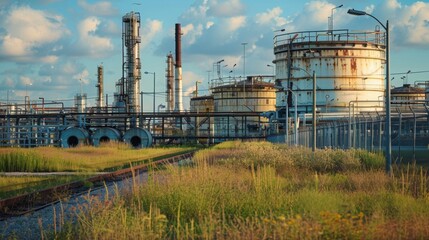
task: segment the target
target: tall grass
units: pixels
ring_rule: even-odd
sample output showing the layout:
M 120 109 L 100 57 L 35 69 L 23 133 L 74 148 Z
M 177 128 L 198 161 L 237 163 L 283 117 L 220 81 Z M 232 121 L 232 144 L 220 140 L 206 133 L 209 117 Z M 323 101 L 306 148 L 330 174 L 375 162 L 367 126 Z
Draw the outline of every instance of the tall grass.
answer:
M 129 238 L 134 239 L 145 238 L 162 239 L 166 238 L 181 239 L 393 239 L 425 239 L 429 238 L 429 232 L 426 227 L 429 222 L 428 176 L 424 171 L 397 169 L 393 176 L 387 176 L 384 172 L 379 156 L 354 150 L 347 151 L 326 149 L 317 151 L 313 157 L 311 150 L 267 143 L 227 142 L 209 150 L 199 151 L 195 156 L 193 165 L 179 168 L 171 166 L 162 172 L 151 172 L 148 183 L 138 189 L 134 186 L 117 194 L 108 201 L 95 198 L 88 199 L 88 203 L 80 207 L 77 224 L 61 233 L 72 238 L 99 239 Z M 412 190 L 419 188 L 419 195 Z
M 179 148 L 175 147 L 169 148 L 162 148 L 132 149 L 124 144 L 118 143 L 109 143 L 97 148 L 88 146 L 82 146 L 75 148 L 66 149 L 51 147 L 44 147 L 28 149 L 22 148 L 0 148 L 0 172 L 44 172 L 67 171 L 83 171 L 87 172 L 96 171 L 100 171 L 129 164 L 131 162 L 142 161 L 170 154 L 188 151 L 193 148 Z

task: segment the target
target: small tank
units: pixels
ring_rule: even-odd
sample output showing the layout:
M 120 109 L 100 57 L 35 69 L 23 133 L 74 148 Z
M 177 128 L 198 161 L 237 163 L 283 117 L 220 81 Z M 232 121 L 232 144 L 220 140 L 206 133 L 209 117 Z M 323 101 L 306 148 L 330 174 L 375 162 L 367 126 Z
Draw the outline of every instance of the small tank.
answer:
M 92 138 L 93 145 L 98 147 L 101 143 L 105 142 L 116 141 L 120 141 L 121 139 L 121 134 L 117 129 L 106 127 L 102 127 L 104 128 L 99 128 L 93 133 Z
M 60 143 L 61 147 L 65 148 L 69 148 L 76 147 L 80 145 L 84 145 L 89 143 L 89 135 L 88 131 L 82 128 L 76 127 L 70 127 L 61 132 L 60 137 Z
M 128 130 L 124 133 L 123 140 L 130 145 L 135 148 L 146 148 L 151 146 L 153 142 L 153 139 L 151 133 L 145 129 L 136 127 L 137 128 L 132 128 Z

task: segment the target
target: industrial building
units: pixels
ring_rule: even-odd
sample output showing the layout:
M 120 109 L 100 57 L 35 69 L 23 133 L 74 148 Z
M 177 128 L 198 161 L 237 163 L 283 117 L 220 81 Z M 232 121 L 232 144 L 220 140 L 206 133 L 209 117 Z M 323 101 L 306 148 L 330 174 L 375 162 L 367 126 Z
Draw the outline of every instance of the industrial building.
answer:
M 195 125 L 198 127 L 198 134 L 207 134 L 207 129 L 211 129 L 210 133 L 220 136 L 226 136 L 228 139 L 233 138 L 251 138 L 257 136 L 265 136 L 268 125 L 268 119 L 264 117 L 258 116 L 253 117 L 239 114 L 248 112 L 257 113 L 275 111 L 276 90 L 274 87 L 273 76 L 248 76 L 242 80 L 230 77 L 214 79 L 211 80 L 211 96 L 195 97 L 191 99 L 191 111 L 204 112 L 212 111 L 218 113 L 237 113 L 234 117 L 222 116 L 215 117 L 211 119 L 198 120 Z M 219 142 L 224 138 L 216 138 Z
M 231 139 L 268 139 L 273 141 L 306 146 L 352 148 L 350 147 L 373 149 L 377 146 L 381 149 L 384 130 L 386 39 L 385 33 L 378 28 L 373 31 L 325 30 L 275 34 L 273 41 L 275 75 L 255 75 L 235 77 L 223 77 L 220 71 L 220 64 L 223 60 L 216 62 L 218 76 L 210 80 L 209 95 L 191 97 L 189 113 L 183 110 L 181 24 L 175 24 L 175 54 L 167 53 L 165 79 L 166 105 L 161 104 L 150 112 L 143 112 L 143 93 L 140 89 L 141 82 L 140 31 L 140 13 L 130 12 L 122 17 L 122 75 L 116 83 L 116 90 L 111 105 L 104 91 L 104 65 L 97 66 L 97 91 L 96 106 L 87 106 L 87 95 L 81 91 L 75 98 L 74 107 L 65 107 L 63 102 L 30 101 L 27 95 L 23 104 L 0 104 L 0 146 L 10 146 L 29 147 L 51 145 L 65 147 L 72 147 L 83 144 L 99 145 L 108 141 L 124 141 L 137 148 L 160 144 L 200 143 L 208 145 Z M 393 110 L 392 120 L 393 144 L 399 146 L 405 142 L 415 145 L 429 144 L 428 112 L 429 85 L 425 83 L 426 89 L 416 86 L 406 85 L 391 90 Z M 314 128 L 316 140 L 310 136 Z M 160 107 L 165 108 L 163 112 L 158 111 Z

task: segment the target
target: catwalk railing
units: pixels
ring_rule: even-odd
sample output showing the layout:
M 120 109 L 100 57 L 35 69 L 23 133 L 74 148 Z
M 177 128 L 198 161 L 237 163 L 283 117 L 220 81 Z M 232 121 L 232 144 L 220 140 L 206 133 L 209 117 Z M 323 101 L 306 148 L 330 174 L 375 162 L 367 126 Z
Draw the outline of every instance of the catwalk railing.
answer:
M 325 120 L 326 114 L 320 113 L 317 118 L 316 135 L 316 144 L 317 148 L 353 149 L 363 149 L 374 152 L 375 151 L 383 152 L 385 149 L 385 139 L 384 135 L 385 125 L 385 112 L 369 111 L 365 111 L 365 109 L 353 109 L 349 115 L 338 116 L 337 120 Z M 406 101 L 398 101 L 393 104 L 391 115 L 392 143 L 392 149 L 395 158 L 400 159 L 406 155 L 410 158 L 415 159 L 417 155 L 426 155 L 429 159 L 429 108 L 426 101 L 422 103 Z M 288 135 L 282 129 L 278 133 L 267 138 L 274 142 L 285 142 L 290 145 L 298 145 L 308 147 L 313 147 L 312 137 L 313 131 L 312 124 L 303 122 L 303 119 L 311 119 L 311 114 L 300 115 L 300 125 L 298 131 L 298 137 L 295 136 L 293 117 L 289 122 Z

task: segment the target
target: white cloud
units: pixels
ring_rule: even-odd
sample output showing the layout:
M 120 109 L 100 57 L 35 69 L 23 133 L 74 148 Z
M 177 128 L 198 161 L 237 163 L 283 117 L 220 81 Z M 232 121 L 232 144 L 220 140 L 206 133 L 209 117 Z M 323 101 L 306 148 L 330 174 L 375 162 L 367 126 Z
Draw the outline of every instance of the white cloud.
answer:
M 94 16 L 114 16 L 118 15 L 118 10 L 113 7 L 111 2 L 105 1 L 101 1 L 93 4 L 89 4 L 86 0 L 79 0 L 77 4 L 91 15 Z
M 242 4 L 240 0 L 210 0 L 209 3 L 208 14 L 212 16 L 219 17 L 233 17 L 239 15 L 243 15 L 245 8 L 246 7 Z
M 158 33 L 162 31 L 163 25 L 161 21 L 157 20 L 154 20 L 148 19 L 142 24 L 141 39 L 142 37 L 141 48 L 144 49 L 149 44 Z
M 33 9 L 29 7 L 20 7 L 11 9 L 10 13 L 6 15 L 3 23 L 1 24 L 4 30 L 4 32 L 0 38 L 0 59 L 11 58 L 16 61 L 21 62 L 36 62 L 40 61 L 45 62 L 49 62 L 56 61 L 56 57 L 52 49 L 59 48 L 59 41 L 65 36 L 69 34 L 69 32 L 62 22 L 62 17 L 58 15 L 50 14 L 46 12 Z
M 244 27 L 246 23 L 246 17 L 244 16 L 238 16 L 234 17 L 228 18 L 224 20 L 225 31 L 229 32 L 233 32 L 238 30 L 240 28 Z
M 283 11 L 280 7 L 276 7 L 272 9 L 262 13 L 258 13 L 256 16 L 256 23 L 263 25 L 273 25 L 273 24 L 277 27 L 279 27 L 285 25 L 288 21 L 283 17 L 281 17 L 281 15 Z
M 79 39 L 72 53 L 80 55 L 87 55 L 91 57 L 97 58 L 107 56 L 114 50 L 114 46 L 110 38 L 100 36 L 96 35 L 97 30 L 101 22 L 98 18 L 94 17 L 88 17 L 80 22 L 78 25 L 78 31 Z
M 20 80 L 21 85 L 26 86 L 31 85 L 33 84 L 33 80 L 29 77 L 27 76 L 22 76 L 21 75 Z
M 397 4 L 391 3 L 397 1 L 388 0 L 389 4 L 392 8 L 390 10 L 395 12 L 395 18 L 390 21 L 393 26 L 393 31 L 392 35 L 394 43 L 403 46 L 417 46 L 426 47 L 429 42 L 429 3 L 420 2 L 416 2 L 409 6 L 401 6 L 401 4 Z

